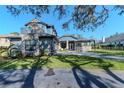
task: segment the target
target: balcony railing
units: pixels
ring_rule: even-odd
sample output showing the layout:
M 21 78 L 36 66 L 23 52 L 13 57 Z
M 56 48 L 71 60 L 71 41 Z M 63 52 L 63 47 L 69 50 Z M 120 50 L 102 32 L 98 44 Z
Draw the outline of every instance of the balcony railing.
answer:
M 23 27 L 25 28 L 21 28 L 21 34 L 49 34 L 57 36 L 56 35 L 56 34 L 54 30 L 52 29 L 47 29 L 47 31 L 43 32 L 42 33 L 42 29 L 37 31 L 32 29 L 33 28 L 27 27 Z
M 30 28 L 26 27 L 22 28 L 21 29 L 21 33 L 24 34 L 36 34 L 36 31 Z

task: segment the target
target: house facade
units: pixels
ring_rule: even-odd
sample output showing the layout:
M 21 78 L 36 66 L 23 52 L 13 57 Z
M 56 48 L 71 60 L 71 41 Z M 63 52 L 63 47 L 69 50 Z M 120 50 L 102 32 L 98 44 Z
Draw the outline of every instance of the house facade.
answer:
M 32 52 L 31 51 L 37 55 L 39 54 L 41 50 L 56 52 L 58 50 L 63 50 L 65 49 L 71 51 L 81 51 L 79 52 L 86 51 L 90 51 L 92 49 L 92 45 L 94 45 L 95 41 L 96 40 L 83 38 L 78 35 L 65 35 L 61 37 L 59 37 L 58 39 L 56 30 L 53 25 L 50 25 L 46 23 L 40 21 L 36 19 L 33 19 L 33 20 L 25 24 L 23 28 L 21 28 L 21 33 L 19 35 L 15 34 L 3 35 L 0 36 L 0 47 L 4 47 L 7 48 L 12 44 L 20 44 L 21 49 L 23 54 L 27 54 Z
M 31 54 L 32 53 L 36 55 L 39 55 L 41 51 L 55 52 L 57 49 L 58 41 L 57 37 L 57 33 L 53 25 L 50 25 L 46 23 L 42 22 L 38 21 L 40 20 L 34 19 L 33 20 L 25 24 L 23 28 L 21 28 L 21 33 L 18 35 L 15 34 L 3 35 L 0 36 L 0 47 L 4 48 L 8 48 L 11 44 L 14 44 L 19 47 L 12 46 L 15 48 L 20 48 L 21 51 L 23 55 Z
M 90 51 L 91 50 L 93 45 L 95 44 L 95 40 L 91 39 L 89 39 L 83 38 L 78 36 L 80 35 L 65 35 L 59 38 L 59 49 L 62 50 L 67 49 L 65 50 L 73 51 L 77 51 L 81 52 L 86 51 Z
M 38 21 L 40 20 L 35 19 L 33 20 L 32 21 L 27 23 L 23 29 L 22 27 L 21 34 L 22 40 L 24 44 L 21 45 L 23 45 L 22 49 L 23 47 L 22 51 L 23 55 L 27 54 L 26 55 L 33 53 L 34 55 L 38 55 L 45 51 L 49 53 L 53 52 L 55 53 L 57 49 L 58 40 L 57 37 L 57 33 L 53 25 L 51 25 Z
M 120 33 L 120 34 L 117 33 L 109 37 L 105 38 L 105 42 L 103 43 L 108 44 L 119 45 L 119 44 L 123 46 L 124 46 L 124 33 Z
M 100 48 L 114 50 L 124 50 L 124 33 L 115 33 L 115 34 L 108 37 L 106 37 L 104 42 L 100 42 L 98 43 L 100 47 Z

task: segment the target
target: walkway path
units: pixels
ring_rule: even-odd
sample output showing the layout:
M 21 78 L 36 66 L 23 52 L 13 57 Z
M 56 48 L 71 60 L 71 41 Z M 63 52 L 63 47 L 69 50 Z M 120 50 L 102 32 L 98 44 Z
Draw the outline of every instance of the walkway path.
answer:
M 48 74 L 49 69 L 33 69 L 15 70 L 0 70 L 0 87 L 5 88 L 52 88 L 80 88 L 78 87 L 85 88 L 89 88 L 93 87 L 105 88 L 109 87 L 109 88 L 113 87 L 112 88 L 120 87 L 118 88 L 124 87 L 124 71 L 112 71 L 96 70 L 90 70 L 75 68 L 71 68 L 73 69 L 53 69 L 53 72 L 55 73 L 50 74 L 51 72 Z
M 124 57 L 116 56 L 105 55 L 91 52 L 58 52 L 57 55 L 75 55 L 86 56 L 98 58 L 107 59 L 116 60 L 120 61 L 124 61 Z

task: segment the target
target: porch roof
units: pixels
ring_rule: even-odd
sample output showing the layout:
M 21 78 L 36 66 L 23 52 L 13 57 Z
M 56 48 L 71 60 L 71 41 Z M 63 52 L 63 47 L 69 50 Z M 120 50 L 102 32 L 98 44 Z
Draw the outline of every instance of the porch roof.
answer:
M 21 36 L 19 35 L 7 34 L 9 35 L 0 35 L 0 38 L 21 38 Z
M 59 38 L 59 41 L 69 41 L 82 42 L 89 42 L 94 41 L 96 40 L 83 38 L 79 38 L 72 36 L 63 36 Z

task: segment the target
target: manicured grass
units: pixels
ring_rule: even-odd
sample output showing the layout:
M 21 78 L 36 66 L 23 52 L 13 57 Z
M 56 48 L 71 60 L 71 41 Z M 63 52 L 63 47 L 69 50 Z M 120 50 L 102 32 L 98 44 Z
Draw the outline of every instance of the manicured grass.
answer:
M 120 56 L 124 56 L 124 51 L 122 50 L 110 50 L 98 49 L 93 49 L 92 51 L 88 51 L 90 52 L 101 53 L 99 54 L 109 55 Z
M 21 69 L 30 68 L 28 69 L 35 67 L 40 68 L 44 67 L 51 68 L 71 68 L 76 66 L 78 67 L 92 69 L 109 69 L 124 70 L 124 62 L 118 61 L 109 60 L 105 59 L 102 59 L 90 57 L 77 56 L 73 55 L 67 56 L 67 55 L 65 56 L 50 56 L 52 57 L 45 56 L 38 58 L 40 57 L 28 58 L 12 59 L 6 59 L 0 60 L 0 69 Z

